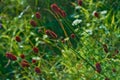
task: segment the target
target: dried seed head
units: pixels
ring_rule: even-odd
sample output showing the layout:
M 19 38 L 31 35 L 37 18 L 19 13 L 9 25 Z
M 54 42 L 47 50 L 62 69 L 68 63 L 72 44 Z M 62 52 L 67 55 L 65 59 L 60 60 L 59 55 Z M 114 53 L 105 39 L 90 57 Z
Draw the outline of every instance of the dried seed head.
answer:
M 106 44 L 103 44 L 103 48 L 106 53 L 108 53 L 108 48 Z

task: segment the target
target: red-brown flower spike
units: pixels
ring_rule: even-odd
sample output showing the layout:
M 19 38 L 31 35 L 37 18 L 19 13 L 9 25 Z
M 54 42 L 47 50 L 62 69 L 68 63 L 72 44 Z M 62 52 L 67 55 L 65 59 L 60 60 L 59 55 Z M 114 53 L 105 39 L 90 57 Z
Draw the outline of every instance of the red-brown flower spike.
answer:
M 57 34 L 54 32 L 50 30 L 46 30 L 45 33 L 49 36 L 53 38 L 57 38 Z
M 9 52 L 7 52 L 6 55 L 7 58 L 14 61 L 17 60 L 17 57 L 11 53 Z
M 17 42 L 21 42 L 21 38 L 18 36 L 16 36 L 15 39 Z
M 96 71 L 99 73 L 102 71 L 101 64 L 97 62 L 95 65 L 96 67 Z
M 75 38 L 75 34 L 71 34 L 71 38 L 74 39 Z
M 41 73 L 41 71 L 39 67 L 35 67 L 35 69 L 34 69 L 36 73 Z
M 22 54 L 19 56 L 23 59 L 26 57 L 24 56 L 26 55 Z
M 82 6 L 83 1 L 82 0 L 78 0 L 78 5 L 81 6 Z
M 37 61 L 34 59 L 32 59 L 32 63 L 36 63 Z
M 66 17 L 66 14 L 64 10 L 61 10 L 59 11 L 61 16 L 64 17 Z
M 58 13 L 60 9 L 57 5 L 57 3 L 56 5 L 55 3 L 51 5 L 51 8 L 53 11 Z
M 24 68 L 25 67 L 29 67 L 30 66 L 28 62 L 26 60 L 22 60 L 21 62 L 21 66 Z
M 39 51 L 40 50 L 36 47 L 33 47 L 33 51 L 34 53 L 38 53 Z
M 36 12 L 35 15 L 37 19 L 40 19 L 41 17 L 40 12 Z
M 36 27 L 37 25 L 37 23 L 33 20 L 31 20 L 30 23 L 33 27 Z
M 99 13 L 95 11 L 94 14 L 95 17 L 99 18 Z

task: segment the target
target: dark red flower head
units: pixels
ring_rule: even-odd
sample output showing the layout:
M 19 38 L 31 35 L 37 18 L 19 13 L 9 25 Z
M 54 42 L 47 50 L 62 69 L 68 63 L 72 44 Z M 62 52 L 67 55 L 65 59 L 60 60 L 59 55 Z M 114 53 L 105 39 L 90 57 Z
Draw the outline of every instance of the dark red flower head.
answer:
M 37 73 L 41 73 L 41 71 L 39 67 L 35 67 L 35 72 Z
M 99 13 L 95 11 L 94 14 L 95 17 L 99 18 Z
M 34 59 L 32 59 L 32 63 L 36 63 L 37 61 Z
M 66 14 L 64 10 L 60 10 L 59 12 L 62 17 L 66 17 Z
M 26 57 L 24 56 L 26 55 L 22 54 L 19 56 L 23 59 Z
M 55 3 L 51 5 L 51 9 L 55 12 L 58 13 L 60 9 L 57 4 L 56 5 Z
M 101 65 L 100 63 L 96 63 L 95 66 L 96 66 L 96 70 L 99 74 L 102 70 Z
M 82 0 L 78 0 L 78 5 L 82 6 L 82 2 L 83 4 Z
M 38 53 L 39 51 L 40 50 L 36 47 L 33 47 L 33 51 L 34 53 Z
M 16 36 L 15 39 L 17 42 L 21 42 L 21 38 L 18 36 Z
M 17 57 L 11 53 L 9 52 L 7 52 L 6 55 L 7 58 L 14 61 L 17 60 Z
M 41 17 L 40 12 L 36 12 L 35 15 L 37 19 L 40 19 Z
M 75 34 L 71 34 L 71 38 L 75 39 L 73 38 L 75 38 Z
M 53 38 L 57 38 L 57 34 L 54 32 L 50 30 L 46 30 L 46 34 L 51 37 Z
M 22 60 L 21 62 L 21 66 L 24 67 L 29 67 L 30 66 L 28 62 L 26 60 Z
M 33 20 L 31 20 L 30 23 L 33 27 L 36 27 L 37 25 L 37 23 Z

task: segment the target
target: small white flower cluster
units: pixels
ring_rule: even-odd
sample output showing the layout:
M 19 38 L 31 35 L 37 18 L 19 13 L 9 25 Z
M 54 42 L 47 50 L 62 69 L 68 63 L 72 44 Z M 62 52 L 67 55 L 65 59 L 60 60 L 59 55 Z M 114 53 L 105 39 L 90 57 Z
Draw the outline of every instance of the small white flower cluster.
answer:
M 107 10 L 103 10 L 105 11 L 101 11 L 102 16 L 103 15 L 107 13 Z
M 72 26 L 75 26 L 82 22 L 82 20 L 81 19 L 77 19 L 73 21 Z

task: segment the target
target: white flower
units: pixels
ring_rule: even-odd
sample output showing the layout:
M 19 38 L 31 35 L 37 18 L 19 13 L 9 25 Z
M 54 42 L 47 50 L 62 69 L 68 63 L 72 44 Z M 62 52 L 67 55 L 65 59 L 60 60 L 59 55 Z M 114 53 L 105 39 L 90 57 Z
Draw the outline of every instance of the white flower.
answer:
M 82 20 L 81 19 L 77 19 L 73 21 L 72 26 L 75 26 L 82 22 Z
M 94 34 L 93 33 L 92 30 L 86 30 L 86 32 L 90 35 Z
M 103 15 L 107 13 L 107 10 L 103 10 L 105 11 L 101 11 L 102 16 Z
M 87 27 L 90 26 L 90 23 L 87 23 L 86 25 Z
M 80 6 L 76 6 L 75 9 L 77 10 L 81 8 Z
M 34 57 L 31 59 L 40 60 L 40 57 Z

